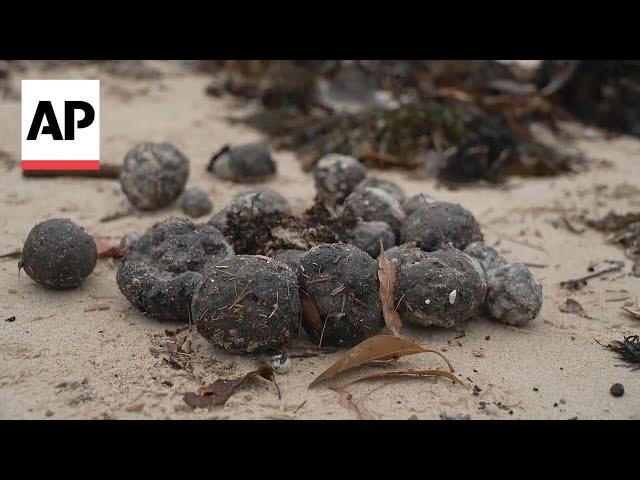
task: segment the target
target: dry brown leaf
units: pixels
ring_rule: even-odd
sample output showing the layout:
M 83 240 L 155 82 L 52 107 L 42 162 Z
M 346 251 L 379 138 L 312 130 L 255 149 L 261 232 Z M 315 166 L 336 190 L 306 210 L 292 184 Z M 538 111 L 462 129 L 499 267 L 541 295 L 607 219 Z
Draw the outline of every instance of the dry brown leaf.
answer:
M 183 400 L 190 406 L 194 408 L 222 405 L 244 384 L 249 380 L 258 377 L 258 376 L 273 382 L 277 387 L 274 374 L 272 367 L 266 364 L 262 364 L 258 369 L 249 372 L 241 377 L 233 379 L 219 379 L 212 383 L 198 388 L 198 393 L 190 392 L 185 393 Z M 278 388 L 278 395 L 280 399 L 280 392 Z
M 456 376 L 452 373 L 440 370 L 427 369 L 429 370 L 412 370 L 402 371 L 378 372 L 366 375 L 345 384 L 339 387 L 343 389 L 355 383 L 367 380 L 382 378 L 397 377 L 443 377 L 448 378 L 454 382 L 459 384 L 468 389 L 469 387 Z
M 193 408 L 206 408 L 217 405 L 215 401 L 215 397 L 208 395 L 201 395 L 194 392 L 186 392 L 183 397 L 184 402 L 188 405 Z
M 343 388 L 339 388 L 335 389 L 340 397 L 340 405 L 347 409 L 355 412 L 359 419 L 364 420 L 374 420 L 378 418 L 363 405 L 356 402 L 353 398 L 352 394 L 347 391 Z
M 312 331 L 318 339 L 321 337 L 321 333 L 323 328 L 323 323 L 321 317 L 317 308 L 310 296 L 306 294 L 301 295 L 302 308 L 303 316 L 306 321 L 308 326 L 310 326 Z
M 640 319 L 640 310 L 634 310 L 630 308 L 626 307 L 623 306 L 622 309 L 633 317 L 637 319 Z
M 396 279 L 396 269 L 394 264 L 386 258 L 382 241 L 380 241 L 380 253 L 378 257 L 379 294 L 381 302 L 384 320 L 386 325 L 392 332 L 396 336 L 400 335 L 400 331 L 402 326 L 402 322 L 400 316 L 395 307 L 395 299 L 394 290 Z
M 118 244 L 113 244 L 107 241 L 102 240 L 98 240 L 96 243 L 98 255 L 98 258 L 120 258 L 124 256 L 130 249 L 130 247 L 122 247 Z
M 378 335 L 365 340 L 346 352 L 332 365 L 318 376 L 308 387 L 311 387 L 338 374 L 358 367 L 376 360 L 386 360 L 395 359 L 403 356 L 422 353 L 433 353 L 439 356 L 447 365 L 450 371 L 454 371 L 453 367 L 446 357 L 436 350 L 427 349 L 406 338 L 392 335 Z
M 568 313 L 575 314 L 581 316 L 585 318 L 591 318 L 585 311 L 580 303 L 575 300 L 571 298 L 567 298 L 564 304 L 559 305 L 559 310 L 563 313 Z

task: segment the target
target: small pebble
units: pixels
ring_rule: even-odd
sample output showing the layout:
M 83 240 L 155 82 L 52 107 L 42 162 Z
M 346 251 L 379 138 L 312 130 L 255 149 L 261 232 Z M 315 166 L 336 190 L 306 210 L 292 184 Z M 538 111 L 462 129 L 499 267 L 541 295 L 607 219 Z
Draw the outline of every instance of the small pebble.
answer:
M 615 397 L 621 397 L 624 393 L 625 390 L 623 385 L 620 383 L 616 383 L 611 386 L 610 391 L 611 395 Z

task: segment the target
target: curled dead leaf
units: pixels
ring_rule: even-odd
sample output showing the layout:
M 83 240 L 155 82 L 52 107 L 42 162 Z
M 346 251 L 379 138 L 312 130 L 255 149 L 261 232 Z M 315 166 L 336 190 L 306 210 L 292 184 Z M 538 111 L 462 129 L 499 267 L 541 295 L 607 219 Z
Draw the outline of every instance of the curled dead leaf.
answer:
M 581 316 L 585 318 L 591 318 L 585 311 L 580 303 L 575 300 L 571 298 L 567 298 L 564 304 L 559 305 L 559 310 L 563 313 L 568 313 L 575 314 Z
M 380 253 L 378 257 L 378 266 L 379 294 L 385 323 L 395 336 L 400 335 L 400 331 L 402 326 L 402 322 L 400 316 L 395 307 L 395 298 L 394 291 L 396 279 L 396 269 L 394 264 L 386 258 L 382 241 L 380 241 Z
M 451 372 L 455 371 L 447 358 L 438 351 L 431 349 L 427 349 L 410 340 L 403 337 L 391 335 L 378 335 L 365 340 L 349 350 L 344 354 L 332 365 L 318 376 L 308 387 L 314 386 L 321 382 L 329 379 L 340 373 L 353 369 L 365 364 L 375 361 L 396 359 L 403 356 L 424 353 L 432 353 L 438 356 L 444 361 Z
M 316 306 L 312 299 L 308 295 L 304 294 L 301 296 L 302 304 L 303 316 L 307 322 L 311 325 L 314 330 L 320 330 L 322 327 L 322 323 L 320 315 Z
M 219 379 L 211 384 L 199 387 L 197 393 L 191 392 L 185 393 L 183 400 L 190 406 L 194 408 L 204 408 L 212 406 L 224 405 L 229 398 L 243 385 L 248 381 L 257 377 L 261 377 L 274 383 L 278 391 L 278 396 L 280 399 L 280 391 L 275 381 L 275 377 L 273 368 L 266 364 L 262 364 L 258 369 L 248 372 L 244 376 L 232 379 Z
M 98 255 L 98 258 L 120 258 L 130 251 L 130 246 L 122 247 L 118 244 L 113 244 L 107 241 L 102 240 L 98 240 L 96 243 Z
M 356 379 L 341 386 L 341 388 L 345 388 L 351 385 L 362 381 L 382 378 L 399 377 L 443 377 L 448 378 L 454 382 L 459 384 L 468 389 L 470 388 L 456 376 L 453 373 L 440 370 L 429 369 L 425 370 L 410 370 L 402 371 L 380 372 L 372 373 Z

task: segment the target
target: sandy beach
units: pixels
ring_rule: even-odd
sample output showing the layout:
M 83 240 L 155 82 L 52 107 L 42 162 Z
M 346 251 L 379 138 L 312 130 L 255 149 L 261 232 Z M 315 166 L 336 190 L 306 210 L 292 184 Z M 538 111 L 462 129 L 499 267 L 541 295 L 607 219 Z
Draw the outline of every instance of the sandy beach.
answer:
M 404 170 L 369 170 L 369 176 L 382 176 L 400 184 L 408 195 L 423 192 L 442 200 L 460 203 L 473 212 L 483 228 L 485 239 L 510 261 L 527 262 L 543 287 L 544 304 L 540 315 L 523 329 L 477 317 L 456 329 L 405 327 L 404 334 L 424 346 L 441 350 L 451 361 L 468 390 L 445 379 L 398 379 L 363 382 L 349 387 L 353 400 L 379 419 L 437 419 L 443 416 L 468 416 L 472 419 L 640 419 L 640 372 L 631 370 L 601 345 L 640 332 L 640 321 L 625 313 L 620 307 L 637 305 L 640 295 L 640 278 L 631 275 L 632 262 L 605 235 L 589 229 L 572 231 L 562 220 L 580 215 L 598 219 L 611 210 L 621 213 L 640 210 L 640 140 L 623 136 L 608 140 L 596 129 L 573 125 L 571 138 L 562 138 L 562 145 L 593 159 L 586 172 L 546 178 L 510 178 L 506 185 L 449 189 Z M 272 383 L 256 381 L 231 397 L 225 406 L 194 410 L 184 403 L 182 395 L 216 379 L 239 376 L 254 368 L 262 357 L 227 355 L 196 334 L 187 341 L 194 371 L 176 370 L 164 360 L 165 330 L 177 327 L 145 317 L 128 303 L 116 286 L 117 259 L 99 259 L 96 269 L 77 290 L 49 291 L 17 271 L 18 258 L 0 258 L 0 419 L 358 419 L 332 388 L 336 380 L 309 390 L 308 384 L 339 357 L 341 352 L 293 359 L 290 372 L 277 376 L 281 399 Z M 237 144 L 261 138 L 255 130 L 226 120 L 243 112 L 232 98 L 205 96 L 208 76 L 193 73 L 178 63 L 160 63 L 161 79 L 133 80 L 107 74 L 94 65 L 42 70 L 34 66 L 23 73 L 21 78 L 98 78 L 102 81 L 101 118 L 101 162 L 118 165 L 129 148 L 141 141 L 172 141 L 192 162 L 188 183 L 207 190 L 216 211 L 247 186 L 220 180 L 204 170 L 212 153 L 227 143 Z M 66 217 L 81 225 L 98 240 L 116 241 L 125 233 L 144 230 L 167 216 L 184 216 L 177 205 L 156 212 L 132 215 L 104 223 L 99 219 L 128 205 L 116 180 L 75 178 L 23 178 L 20 166 L 20 97 L 0 98 L 0 149 L 16 161 L 0 162 L 0 254 L 20 248 L 31 228 L 44 219 Z M 311 205 L 314 194 L 313 178 L 302 170 L 292 152 L 274 151 L 279 175 L 264 184 L 283 194 L 299 212 Z M 606 268 L 613 259 L 625 262 L 621 271 L 591 279 L 586 287 L 573 293 L 560 287 L 559 282 L 589 274 L 588 267 Z M 393 369 L 442 368 L 436 356 L 418 355 L 401 359 Z M 564 313 L 558 309 L 569 297 L 580 303 L 587 315 Z M 340 377 L 341 382 L 384 367 L 369 367 Z M 615 399 L 608 389 L 619 381 L 627 392 Z M 299 338 L 291 349 L 312 350 L 312 343 Z

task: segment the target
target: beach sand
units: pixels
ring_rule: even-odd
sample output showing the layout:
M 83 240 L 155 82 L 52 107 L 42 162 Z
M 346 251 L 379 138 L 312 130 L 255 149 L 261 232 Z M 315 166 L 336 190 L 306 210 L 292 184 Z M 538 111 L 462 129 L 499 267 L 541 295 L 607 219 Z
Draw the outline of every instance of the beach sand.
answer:
M 540 264 L 531 270 L 543 286 L 544 304 L 540 315 L 526 327 L 515 328 L 478 317 L 456 329 L 406 327 L 403 333 L 423 345 L 443 351 L 470 390 L 445 379 L 398 379 L 364 382 L 348 387 L 354 401 L 379 419 L 436 419 L 443 415 L 468 415 L 473 419 L 640 419 L 640 372 L 624 367 L 614 354 L 599 345 L 640 331 L 640 321 L 624 313 L 620 306 L 638 303 L 640 279 L 630 274 L 632 262 L 602 234 L 589 230 L 576 234 L 565 227 L 560 219 L 581 213 L 597 219 L 611 209 L 621 213 L 640 210 L 640 141 L 625 136 L 606 141 L 597 130 L 574 126 L 575 138 L 562 141 L 595 160 L 585 173 L 545 178 L 511 178 L 506 186 L 447 189 L 405 170 L 369 171 L 399 183 L 409 194 L 424 192 L 442 200 L 458 202 L 476 214 L 489 245 L 494 245 L 508 260 Z M 132 307 L 120 293 L 115 281 L 116 261 L 103 258 L 81 287 L 68 291 L 50 291 L 35 283 L 24 273 L 18 275 L 17 258 L 0 258 L 0 419 L 358 419 L 331 387 L 382 367 L 365 368 L 309 390 L 308 383 L 338 358 L 339 353 L 293 359 L 290 372 L 276 377 L 282 397 L 268 381 L 255 381 L 234 395 L 224 406 L 193 410 L 183 402 L 183 394 L 215 379 L 239 376 L 254 368 L 262 357 L 227 355 L 194 334 L 187 344 L 194 371 L 176 370 L 164 361 L 165 330 L 176 327 L 147 318 Z M 231 98 L 211 98 L 203 93 L 209 78 L 190 72 L 177 63 L 158 65 L 165 72 L 161 80 L 133 80 L 104 74 L 94 65 L 53 69 L 29 68 L 21 78 L 100 78 L 102 82 L 102 163 L 120 163 L 126 151 L 139 141 L 171 141 L 191 159 L 190 185 L 200 186 L 210 194 L 216 210 L 246 186 L 219 180 L 204 170 L 211 154 L 226 143 L 241 143 L 261 138 L 259 134 L 245 126 L 229 124 L 227 117 L 242 112 Z M 104 179 L 54 178 L 23 178 L 18 161 L 12 168 L 0 163 L 0 254 L 20 248 L 33 225 L 48 218 L 67 217 L 85 227 L 95 238 L 116 241 L 127 232 L 140 231 L 169 216 L 183 216 L 177 206 L 102 223 L 99 219 L 127 205 L 117 181 Z M 311 204 L 314 193 L 312 177 L 302 171 L 292 153 L 277 151 L 279 175 L 265 184 L 285 195 L 299 211 Z M 20 96 L 0 99 L 0 149 L 20 159 Z M 625 261 L 622 271 L 593 279 L 577 293 L 561 289 L 558 282 L 588 274 L 588 267 L 605 268 L 609 259 Z M 443 368 L 436 356 L 418 355 L 401 359 L 392 369 Z M 558 311 L 568 297 L 580 302 L 589 318 Z M 614 399 L 608 389 L 615 382 L 624 383 L 626 394 Z M 312 349 L 312 345 L 301 338 L 292 349 Z

